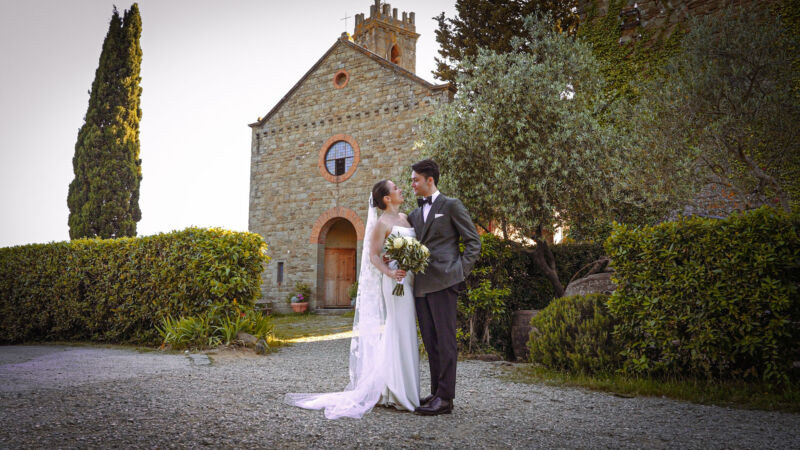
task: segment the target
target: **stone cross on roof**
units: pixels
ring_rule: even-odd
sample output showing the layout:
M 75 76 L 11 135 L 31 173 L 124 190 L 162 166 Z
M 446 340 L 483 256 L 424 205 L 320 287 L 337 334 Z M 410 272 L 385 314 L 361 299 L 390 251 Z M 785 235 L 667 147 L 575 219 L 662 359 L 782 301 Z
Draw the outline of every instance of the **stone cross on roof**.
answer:
M 339 20 L 344 20 L 345 22 L 345 31 L 347 31 L 348 30 L 347 25 L 347 19 L 352 18 L 352 16 L 348 16 L 346 12 L 345 10 L 345 17 Z

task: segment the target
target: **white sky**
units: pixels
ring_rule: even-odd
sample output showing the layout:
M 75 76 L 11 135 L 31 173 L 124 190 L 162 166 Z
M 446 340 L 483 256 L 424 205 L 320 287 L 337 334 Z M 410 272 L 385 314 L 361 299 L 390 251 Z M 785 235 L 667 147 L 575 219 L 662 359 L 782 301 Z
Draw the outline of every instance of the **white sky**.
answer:
M 245 0 L 139 0 L 143 29 L 141 152 L 143 177 L 140 195 L 142 218 L 137 227 L 140 236 L 197 226 L 247 231 L 249 192 L 250 130 L 247 124 L 266 114 L 346 29 L 342 17 L 368 12 L 373 0 L 309 1 Z M 72 160 L 76 138 L 88 105 L 88 96 L 115 1 L 101 0 L 0 0 L 0 247 L 68 240 L 67 190 L 73 177 Z M 417 44 L 417 74 L 428 81 L 439 83 L 432 75 L 437 48 L 434 16 L 444 11 L 447 17 L 455 16 L 454 0 L 395 0 L 391 7 L 416 13 L 417 32 L 421 34 Z M 115 2 L 121 13 L 133 3 Z M 353 33 L 353 18 L 348 19 L 346 31 Z

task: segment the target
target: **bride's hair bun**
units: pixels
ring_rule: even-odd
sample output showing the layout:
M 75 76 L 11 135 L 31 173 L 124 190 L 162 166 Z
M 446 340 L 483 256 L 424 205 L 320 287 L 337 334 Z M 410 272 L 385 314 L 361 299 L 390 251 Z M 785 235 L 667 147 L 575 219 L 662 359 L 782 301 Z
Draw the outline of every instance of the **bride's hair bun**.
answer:
M 383 199 L 384 196 L 389 195 L 389 189 L 388 180 L 385 179 L 378 182 L 373 186 L 372 191 L 372 199 L 374 206 L 382 210 L 385 210 L 387 205 L 385 203 Z

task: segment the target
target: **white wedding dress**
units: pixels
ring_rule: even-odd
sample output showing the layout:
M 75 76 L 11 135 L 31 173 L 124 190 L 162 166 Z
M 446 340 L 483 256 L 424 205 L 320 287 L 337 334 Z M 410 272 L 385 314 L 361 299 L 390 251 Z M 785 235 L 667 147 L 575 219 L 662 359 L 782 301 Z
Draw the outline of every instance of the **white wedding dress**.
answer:
M 404 295 L 400 297 L 391 294 L 396 282 L 385 274 L 382 278 L 382 291 L 386 309 L 386 320 L 383 344 L 383 353 L 385 357 L 383 374 L 386 384 L 379 403 L 383 405 L 391 406 L 412 411 L 419 406 L 419 353 L 416 323 L 416 316 L 413 293 L 413 273 L 409 272 L 404 280 Z M 403 236 L 417 237 L 413 228 L 394 226 L 391 233 Z M 396 269 L 396 263 L 392 260 L 391 267 Z
M 350 382 L 344 391 L 325 393 L 287 393 L 284 400 L 287 404 L 308 409 L 324 409 L 326 418 L 333 419 L 343 417 L 360 418 L 378 404 L 412 411 L 419 406 L 419 358 L 413 290 L 413 274 L 409 272 L 404 281 L 404 296 L 391 295 L 396 282 L 389 277 L 384 276 L 369 261 L 369 238 L 377 220 L 377 213 L 370 196 L 370 205 L 364 240 L 350 351 L 349 368 Z M 391 233 L 415 237 L 414 229 L 394 226 Z

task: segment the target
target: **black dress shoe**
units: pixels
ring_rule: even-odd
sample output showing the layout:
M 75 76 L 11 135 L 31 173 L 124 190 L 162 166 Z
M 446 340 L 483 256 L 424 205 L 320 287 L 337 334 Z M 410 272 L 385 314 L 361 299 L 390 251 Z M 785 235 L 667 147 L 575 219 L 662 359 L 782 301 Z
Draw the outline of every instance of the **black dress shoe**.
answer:
M 420 400 L 420 406 L 427 406 L 435 397 L 436 396 L 432 394 L 430 395 L 425 397 Z
M 415 409 L 415 414 L 420 415 L 431 416 L 443 414 L 450 414 L 453 408 L 453 404 L 452 400 L 448 400 L 437 397 L 434 397 L 427 406 L 421 406 Z

